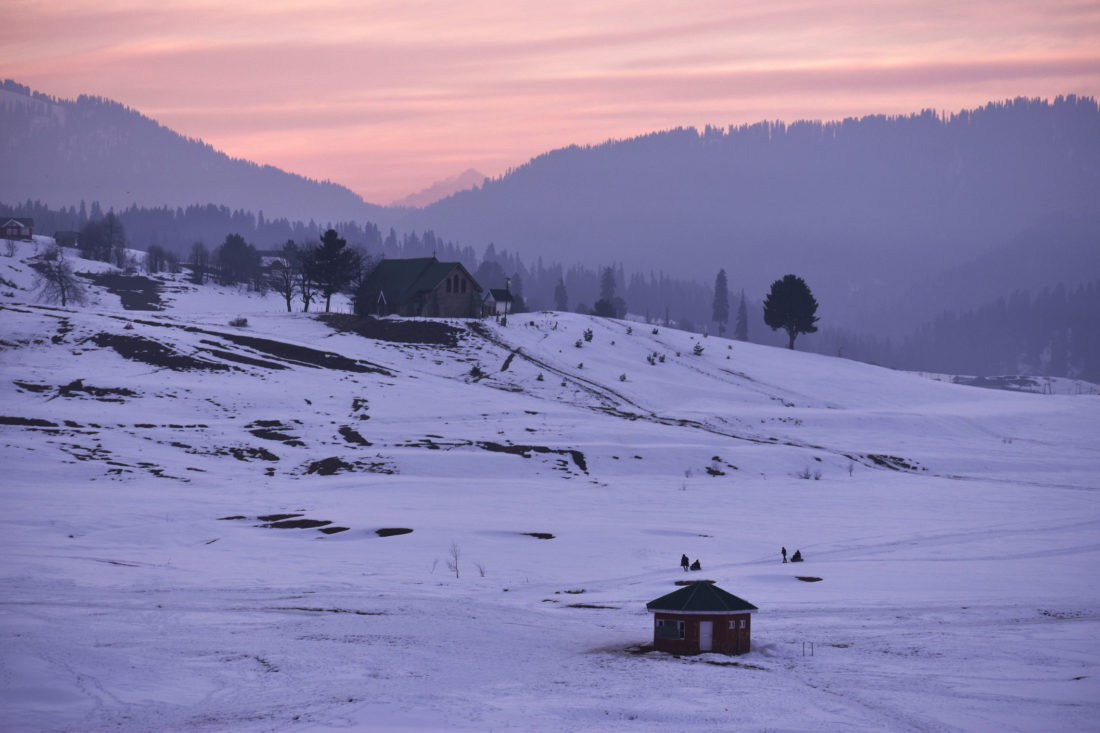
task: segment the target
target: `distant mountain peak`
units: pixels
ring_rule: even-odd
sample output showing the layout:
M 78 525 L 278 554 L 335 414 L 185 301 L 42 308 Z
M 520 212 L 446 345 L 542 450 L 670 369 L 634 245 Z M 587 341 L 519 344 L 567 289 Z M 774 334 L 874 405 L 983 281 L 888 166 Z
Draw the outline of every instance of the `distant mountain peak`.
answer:
M 408 195 L 402 199 L 391 202 L 390 206 L 421 208 L 459 192 L 470 189 L 483 183 L 487 179 L 485 175 L 471 168 L 458 175 L 441 180 L 418 192 Z

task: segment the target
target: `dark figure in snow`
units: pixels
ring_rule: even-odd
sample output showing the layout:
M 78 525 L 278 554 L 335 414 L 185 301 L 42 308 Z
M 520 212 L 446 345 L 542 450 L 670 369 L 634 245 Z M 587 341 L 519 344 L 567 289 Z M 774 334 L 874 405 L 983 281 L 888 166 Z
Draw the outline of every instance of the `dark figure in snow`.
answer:
M 697 558 L 690 566 L 691 571 L 697 571 L 701 570 L 701 563 Z
M 782 561 L 784 564 L 787 563 L 787 552 L 785 546 L 781 547 Z
M 689 570 L 689 558 L 686 554 L 682 555 L 680 564 L 682 568 L 685 572 Z
M 802 562 L 803 560 L 800 550 L 796 550 L 791 558 L 791 562 Z

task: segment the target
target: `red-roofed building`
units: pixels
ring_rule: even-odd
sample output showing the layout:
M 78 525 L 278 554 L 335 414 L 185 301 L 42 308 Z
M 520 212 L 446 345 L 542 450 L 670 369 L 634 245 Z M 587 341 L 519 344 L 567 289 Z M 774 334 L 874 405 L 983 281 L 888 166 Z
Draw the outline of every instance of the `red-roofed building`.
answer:
M 648 603 L 647 608 L 654 616 L 654 638 L 653 645 L 655 649 L 675 653 L 720 652 L 730 654 L 742 654 L 750 651 L 751 614 L 759 610 L 756 606 L 719 588 L 710 581 L 698 581 Z

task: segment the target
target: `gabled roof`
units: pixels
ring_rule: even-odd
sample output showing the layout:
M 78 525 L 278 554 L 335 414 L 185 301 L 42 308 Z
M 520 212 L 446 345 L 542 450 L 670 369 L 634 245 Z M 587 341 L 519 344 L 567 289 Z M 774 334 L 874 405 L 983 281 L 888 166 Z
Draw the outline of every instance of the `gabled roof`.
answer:
M 712 583 L 705 582 L 695 582 L 678 590 L 647 603 L 647 610 L 652 611 L 693 612 L 698 613 L 711 612 L 715 613 L 734 612 L 749 612 L 759 610 L 756 606 L 738 597 L 723 590 Z
M 364 286 L 367 292 L 380 292 L 384 294 L 385 300 L 391 306 L 399 305 L 413 299 L 417 294 L 435 289 L 442 280 L 456 268 L 460 268 L 473 281 L 475 292 L 482 289 L 460 262 L 440 262 L 434 256 L 429 258 L 383 259 L 369 276 Z
M 2 220 L 3 222 L 0 226 L 7 226 L 10 222 L 15 222 L 21 226 L 33 228 L 34 219 L 32 218 L 8 217 L 8 218 Z
M 509 302 L 513 301 L 513 297 L 508 289 L 490 288 L 488 294 L 495 302 Z

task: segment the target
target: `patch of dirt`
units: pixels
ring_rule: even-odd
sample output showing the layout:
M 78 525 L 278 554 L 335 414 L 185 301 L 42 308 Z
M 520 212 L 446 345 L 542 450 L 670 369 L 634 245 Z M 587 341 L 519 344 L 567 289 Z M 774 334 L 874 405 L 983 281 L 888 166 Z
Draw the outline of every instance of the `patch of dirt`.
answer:
M 229 516 L 218 518 L 219 521 L 234 520 L 244 520 L 248 518 L 242 515 L 235 515 L 233 516 Z
M 297 365 L 359 373 L 377 373 L 392 376 L 389 371 L 378 365 L 359 360 L 354 360 L 336 353 L 320 351 L 303 346 L 239 334 L 223 333 L 215 335 L 231 342 Z
M 109 292 L 120 297 L 121 303 L 125 310 L 158 311 L 165 309 L 160 298 L 161 283 L 143 276 L 131 275 L 125 275 L 118 273 L 77 273 L 82 277 L 86 279 L 96 286 L 104 288 Z
M 508 453 L 529 458 L 531 453 L 569 455 L 573 462 L 582 472 L 587 473 L 587 466 L 585 457 L 582 452 L 574 449 L 552 449 L 546 446 L 502 444 L 489 441 L 478 441 L 475 445 L 487 451 Z
M 221 345 L 219 343 L 204 339 L 199 342 L 209 347 L 202 350 L 218 358 L 229 361 L 249 366 L 253 366 L 275 370 L 284 370 L 289 368 L 287 365 L 255 358 L 228 351 L 217 347 Z
M 227 371 L 231 368 L 227 365 L 198 359 L 181 354 L 158 342 L 136 335 L 126 335 L 101 332 L 87 339 L 102 348 L 111 348 L 124 358 L 158 367 L 166 368 L 178 371 L 196 370 L 203 371 Z
M 373 445 L 372 443 L 365 439 L 362 435 L 352 428 L 348 426 L 341 426 L 338 431 L 341 436 L 349 443 L 362 446 L 369 447 Z
M 60 396 L 69 398 L 78 396 L 78 393 L 86 394 L 94 398 L 107 402 L 123 402 L 122 397 L 132 397 L 137 396 L 137 392 L 127 388 L 96 387 L 84 384 L 82 379 L 77 379 L 70 383 L 57 388 Z
M 252 422 L 246 426 L 250 433 L 256 437 L 262 439 L 282 442 L 288 446 L 297 447 L 301 447 L 306 444 L 296 436 L 288 433 L 280 432 L 274 428 L 281 430 L 287 430 L 291 429 L 289 426 L 276 420 L 261 420 Z
M 267 523 L 260 525 L 265 528 L 292 529 L 308 529 L 327 526 L 333 524 L 328 520 L 317 520 L 305 518 L 306 519 L 289 519 Z
M 13 380 L 13 382 L 19 389 L 35 393 L 41 393 L 51 391 L 53 387 L 47 384 L 36 384 L 25 382 L 18 380 Z
M 329 527 L 322 527 L 318 530 L 325 534 L 334 534 L 343 532 L 351 529 L 347 527 L 337 526 L 333 527 L 331 526 Z
M 813 576 L 795 576 L 799 581 L 808 582 L 819 582 L 823 580 L 822 578 Z
M 349 463 L 343 461 L 337 457 L 333 456 L 310 463 L 306 470 L 306 474 L 316 474 L 325 476 L 335 474 L 342 471 L 355 471 L 355 466 Z
M 0 425 L 8 425 L 28 427 L 34 427 L 57 428 L 58 424 L 39 418 L 30 418 L 10 416 L 0 416 Z
M 588 609 L 608 609 L 615 610 L 620 608 L 618 607 L 594 604 L 578 603 L 573 604 L 569 604 L 565 607 L 571 608 Z
M 343 314 L 321 314 L 317 318 L 336 331 L 354 333 L 362 337 L 398 343 L 432 345 L 450 347 L 457 347 L 464 332 L 463 329 L 438 321 L 423 320 L 381 319 Z
M 544 540 L 548 540 L 556 538 L 552 533 L 538 532 L 523 532 L 522 535 L 533 537 L 537 539 Z
M 275 522 L 298 517 L 304 516 L 304 514 L 298 513 L 286 513 L 282 514 L 277 514 L 258 516 L 257 520 L 265 522 Z
M 374 531 L 378 536 L 383 537 L 396 536 L 410 533 L 414 531 L 409 528 L 381 528 Z
M 276 461 L 280 461 L 280 457 L 261 447 L 243 446 L 232 446 L 224 450 L 238 460 L 247 462 L 253 460 Z
M 915 471 L 922 470 L 919 465 L 915 461 L 911 462 L 906 459 L 895 456 L 880 454 L 867 454 L 867 458 L 876 465 L 896 471 Z
M 289 610 L 318 613 L 323 613 L 350 614 L 368 616 L 380 616 L 387 615 L 386 612 L 378 611 L 364 611 L 334 608 L 306 607 L 276 607 L 271 610 L 276 610 L 285 611 Z

